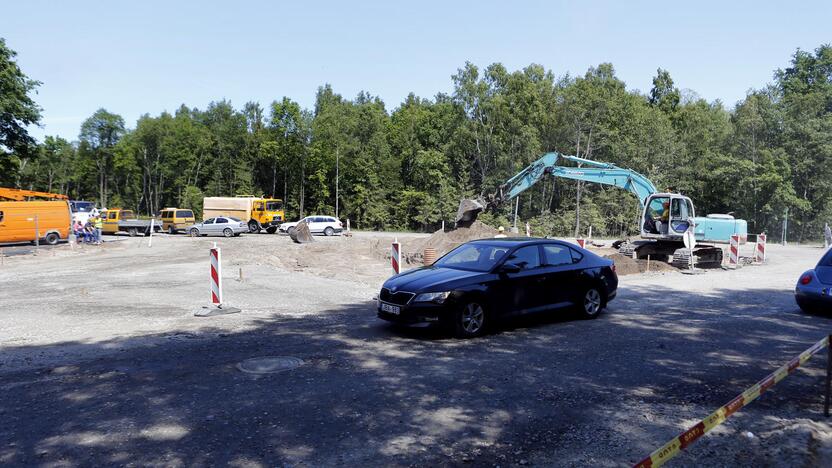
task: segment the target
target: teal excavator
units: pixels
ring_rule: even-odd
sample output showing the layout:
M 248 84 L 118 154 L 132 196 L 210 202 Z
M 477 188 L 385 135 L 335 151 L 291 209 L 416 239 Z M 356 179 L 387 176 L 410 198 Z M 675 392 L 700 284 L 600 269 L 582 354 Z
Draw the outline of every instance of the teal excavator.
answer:
M 650 180 L 637 172 L 611 164 L 568 155 L 551 152 L 544 155 L 497 188 L 495 192 L 485 197 L 463 200 L 458 209 L 456 221 L 457 227 L 470 226 L 484 209 L 492 211 L 531 187 L 547 175 L 587 182 L 615 186 L 629 191 L 637 197 L 642 210 L 639 223 L 640 239 L 622 241 L 617 244 L 620 253 L 637 258 L 665 259 L 680 267 L 689 265 L 691 261 L 700 267 L 713 267 L 721 265 L 723 257 L 722 248 L 711 244 L 728 244 L 732 235 L 738 235 L 741 243 L 745 243 L 747 238 L 747 222 L 726 214 L 710 214 L 706 217 L 696 217 L 693 203 L 690 198 L 677 193 L 659 192 Z M 696 244 L 692 250 L 684 247 L 685 232 L 693 232 Z M 558 165 L 561 160 L 577 163 L 578 167 Z

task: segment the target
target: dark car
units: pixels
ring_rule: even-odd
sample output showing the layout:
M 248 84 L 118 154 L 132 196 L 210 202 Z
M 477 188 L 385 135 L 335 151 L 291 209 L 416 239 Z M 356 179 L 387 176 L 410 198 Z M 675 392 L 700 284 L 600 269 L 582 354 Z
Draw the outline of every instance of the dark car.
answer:
M 829 310 L 832 305 L 832 249 L 829 249 L 822 257 L 814 269 L 809 270 L 803 273 L 798 280 L 795 289 L 795 299 L 798 305 L 803 311 L 811 313 L 824 310 Z
M 572 244 L 555 240 L 524 238 L 496 238 L 473 241 L 462 245 L 443 256 L 431 266 L 411 270 L 389 278 L 384 284 L 379 295 L 377 309 L 379 318 L 401 324 L 443 324 L 451 327 L 458 337 L 471 337 L 480 335 L 490 326 L 501 319 L 517 315 L 575 307 L 584 318 L 596 318 L 605 305 L 616 296 L 618 280 L 613 262 Z

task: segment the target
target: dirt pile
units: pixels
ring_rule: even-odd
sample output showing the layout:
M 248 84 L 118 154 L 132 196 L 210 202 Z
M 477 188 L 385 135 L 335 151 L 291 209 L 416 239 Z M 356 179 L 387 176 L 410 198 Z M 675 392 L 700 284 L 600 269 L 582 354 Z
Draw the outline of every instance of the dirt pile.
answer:
M 479 221 L 476 221 L 468 227 L 461 227 L 451 231 L 437 231 L 428 238 L 415 240 L 408 245 L 403 247 L 404 253 L 403 258 L 406 263 L 411 264 L 417 263 L 421 265 L 423 258 L 423 253 L 425 248 L 435 248 L 438 257 L 443 255 L 454 248 L 466 242 L 479 239 L 488 238 L 492 238 L 499 232 L 494 228 Z
M 602 255 L 614 261 L 616 268 L 616 273 L 620 276 L 624 275 L 637 274 L 647 272 L 648 264 L 648 260 L 636 260 L 624 255 L 618 253 Z M 678 271 L 675 267 L 665 262 L 657 261 L 654 260 L 649 262 L 649 268 L 651 272 L 662 271 Z

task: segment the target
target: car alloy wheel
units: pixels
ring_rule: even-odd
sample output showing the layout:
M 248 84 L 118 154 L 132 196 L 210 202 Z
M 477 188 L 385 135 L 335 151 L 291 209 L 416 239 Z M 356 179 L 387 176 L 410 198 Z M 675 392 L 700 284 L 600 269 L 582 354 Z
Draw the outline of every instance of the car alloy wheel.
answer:
M 462 337 L 472 337 L 477 336 L 483 332 L 486 318 L 484 310 L 481 305 L 472 302 L 465 305 L 459 313 L 457 327 L 458 334 Z
M 128 234 L 130 237 L 134 237 L 138 235 L 138 229 L 136 228 L 129 228 L 128 233 Z
M 324 234 L 327 236 L 331 236 L 334 234 L 334 230 L 332 227 L 328 227 L 324 230 Z
M 583 313 L 585 317 L 592 318 L 596 317 L 602 308 L 602 298 L 600 292 L 595 288 L 591 288 L 586 291 L 583 300 Z
M 233 236 L 233 232 L 230 228 L 226 228 L 223 230 L 223 234 L 225 237 L 229 237 L 229 238 Z
M 197 228 L 194 228 L 190 230 L 190 236 L 193 237 L 197 237 L 199 236 L 199 232 Z

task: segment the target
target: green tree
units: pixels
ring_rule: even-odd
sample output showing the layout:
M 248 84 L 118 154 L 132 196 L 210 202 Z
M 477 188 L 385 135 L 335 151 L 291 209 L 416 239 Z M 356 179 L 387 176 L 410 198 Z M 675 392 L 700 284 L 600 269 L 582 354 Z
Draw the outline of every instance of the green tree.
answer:
M 112 168 L 114 149 L 117 143 L 125 134 L 125 123 L 121 116 L 109 112 L 102 108 L 97 111 L 82 123 L 79 139 L 81 143 L 81 154 L 94 162 L 98 172 L 98 200 L 102 206 L 107 206 L 108 189 Z
M 41 109 L 34 101 L 31 96 L 41 83 L 28 77 L 19 67 L 15 60 L 16 52 L 8 48 L 4 39 L 0 37 L 0 183 L 18 185 L 21 158 L 31 157 L 33 152 L 34 140 L 28 133 L 27 126 L 39 123 L 41 118 Z

